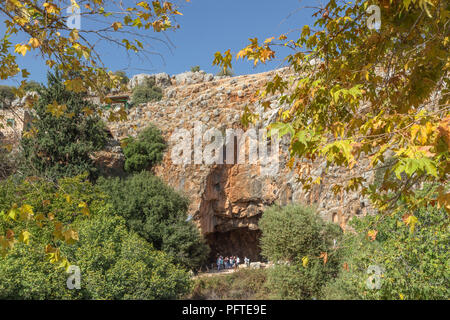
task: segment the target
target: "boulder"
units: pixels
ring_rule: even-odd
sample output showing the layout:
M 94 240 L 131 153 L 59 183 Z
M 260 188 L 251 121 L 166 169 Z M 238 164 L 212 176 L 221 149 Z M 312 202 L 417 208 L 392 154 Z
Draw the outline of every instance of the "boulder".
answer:
M 128 85 L 130 89 L 132 89 L 138 85 L 142 84 L 144 83 L 146 79 L 151 79 L 155 81 L 156 86 L 160 87 L 161 88 L 165 88 L 171 86 L 172 84 L 170 76 L 166 73 L 151 74 L 147 74 L 141 73 L 143 74 L 138 74 L 133 76 L 130 80 Z
M 214 76 L 211 74 L 207 74 L 206 72 L 202 71 L 196 72 L 189 71 L 175 75 L 175 80 L 177 85 L 180 85 L 187 84 L 187 85 L 200 83 L 205 82 L 209 82 L 213 80 L 214 80 Z

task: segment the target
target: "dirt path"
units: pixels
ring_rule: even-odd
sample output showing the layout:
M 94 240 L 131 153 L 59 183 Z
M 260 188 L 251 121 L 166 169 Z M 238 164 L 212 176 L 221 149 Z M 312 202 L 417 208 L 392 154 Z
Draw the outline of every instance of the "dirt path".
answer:
M 193 277 L 193 279 L 201 278 L 206 277 L 220 276 L 230 274 L 235 272 L 239 270 L 240 269 L 236 269 L 232 268 L 233 269 L 226 269 L 218 271 L 217 270 L 206 272 L 204 272 L 200 273 Z

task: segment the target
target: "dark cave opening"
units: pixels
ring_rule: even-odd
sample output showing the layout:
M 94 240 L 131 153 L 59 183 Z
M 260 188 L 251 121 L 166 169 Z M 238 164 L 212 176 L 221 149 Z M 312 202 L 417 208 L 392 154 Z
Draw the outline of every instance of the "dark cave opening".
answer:
M 238 228 L 225 232 L 214 232 L 206 235 L 206 239 L 211 249 L 210 256 L 210 261 L 215 262 L 218 255 L 227 256 L 236 256 L 243 260 L 246 255 L 251 261 L 261 261 L 261 251 L 259 245 L 259 241 L 261 234 L 261 230 L 251 230 L 248 228 Z

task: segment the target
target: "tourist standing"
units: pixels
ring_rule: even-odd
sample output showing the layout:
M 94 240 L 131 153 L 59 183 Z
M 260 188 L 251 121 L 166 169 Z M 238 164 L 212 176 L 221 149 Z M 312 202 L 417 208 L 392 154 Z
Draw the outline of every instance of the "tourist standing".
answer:
M 221 268 L 222 262 L 221 258 L 223 257 L 219 256 L 217 259 L 217 269 L 219 272 Z
M 238 257 L 236 257 L 236 261 L 235 268 L 238 269 L 239 267 L 240 262 L 240 258 Z

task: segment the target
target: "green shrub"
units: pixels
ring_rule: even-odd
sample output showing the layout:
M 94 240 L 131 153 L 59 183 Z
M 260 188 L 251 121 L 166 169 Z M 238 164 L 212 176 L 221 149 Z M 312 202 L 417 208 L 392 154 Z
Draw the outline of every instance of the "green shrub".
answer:
M 6 256 L 0 258 L 0 299 L 175 299 L 189 292 L 191 284 L 188 273 L 172 263 L 170 258 L 163 252 L 155 250 L 152 245 L 133 232 L 128 231 L 124 218 L 111 214 L 111 206 L 104 202 L 104 196 L 99 189 L 80 177 L 59 180 L 58 185 L 48 182 L 43 179 L 16 181 L 11 178 L 0 184 L 0 211 L 4 211 L 14 202 L 19 206 L 26 204 L 31 204 L 36 214 L 43 214 L 42 227 L 28 222 L 15 222 L 14 229 L 18 234 L 25 227 L 31 234 L 31 239 L 28 245 L 18 242 Z M 71 265 L 79 266 L 81 273 L 81 290 L 70 290 L 65 286 L 68 276 L 64 270 L 49 262 L 44 250 L 45 245 L 50 243 L 61 249 L 61 255 L 69 260 Z M 54 240 L 53 236 L 55 219 L 63 222 L 78 232 L 79 240 L 70 245 L 59 240 Z M 13 222 L 3 217 L 0 221 L 0 235 L 7 231 Z M 89 205 L 90 216 L 81 214 L 78 205 L 83 200 Z M 50 214 L 55 216 L 50 220 Z
M 127 85 L 129 81 L 129 79 L 125 72 L 121 70 L 114 72 L 114 76 L 115 75 L 120 77 L 120 83 L 124 85 Z
M 230 69 L 226 69 L 226 70 L 221 69 L 216 75 L 217 76 L 221 76 L 232 77 L 234 76 L 234 72 Z
M 316 213 L 314 209 L 297 205 L 291 205 L 284 207 L 272 207 L 264 212 L 259 222 L 262 233 L 260 244 L 262 251 L 262 255 L 275 262 L 275 266 L 268 271 L 268 283 L 274 298 L 281 299 L 308 299 L 320 297 L 322 287 L 338 273 L 339 263 L 339 251 L 333 248 L 333 240 L 339 241 L 341 234 L 339 227 L 331 223 L 324 222 Z M 326 252 L 326 258 L 323 257 Z
M 108 215 L 100 215 L 94 218 L 81 221 L 74 226 L 79 230 L 80 241 L 70 246 L 64 245 L 62 250 L 69 258 L 72 263 L 80 267 L 86 291 L 85 295 L 91 299 L 174 299 L 190 291 L 190 278 L 188 273 L 172 264 L 169 257 L 161 251 L 156 251 L 150 244 L 133 232 L 127 231 L 124 218 Z
M 35 107 L 36 116 L 32 125 L 35 130 L 35 134 L 24 137 L 21 141 L 26 162 L 21 170 L 28 174 L 43 175 L 53 179 L 65 176 L 74 176 L 87 171 L 94 178 L 97 170 L 90 156 L 93 152 L 102 149 L 106 142 L 107 136 L 104 124 L 97 115 L 85 115 L 84 108 L 95 109 L 95 106 L 86 101 L 83 94 L 67 91 L 59 76 L 48 74 L 48 87 L 40 90 L 40 97 Z M 67 108 L 51 112 L 49 108 L 55 101 L 59 105 L 65 105 Z
M 24 90 L 28 92 L 29 91 L 31 91 L 38 92 L 42 86 L 41 85 L 41 84 L 35 81 L 31 80 L 32 81 L 27 81 L 27 82 L 24 87 Z
M 197 66 L 192 66 L 190 70 L 192 72 L 199 72 L 200 70 L 200 66 L 196 65 Z
M 125 170 L 128 172 L 138 172 L 150 168 L 162 160 L 164 151 L 166 148 L 166 144 L 159 129 L 155 125 L 150 125 L 139 134 L 137 138 L 130 137 L 126 139 L 126 145 L 123 149 L 125 157 Z
M 2 85 L 0 85 L 0 108 L 4 108 L 5 106 L 9 104 L 14 100 L 15 96 L 15 95 L 13 91 L 13 87 Z
M 132 98 L 132 103 L 136 105 L 146 103 L 152 101 L 157 101 L 161 100 L 162 96 L 162 89 L 156 86 L 155 81 L 151 79 L 146 79 L 145 83 L 137 86 L 133 89 Z
M 448 248 L 450 241 L 450 230 L 447 214 L 443 208 L 439 209 L 430 206 L 418 208 L 415 212 L 406 212 L 401 210 L 391 215 L 380 215 L 354 218 L 351 223 L 357 233 L 346 235 L 342 244 L 343 249 L 343 256 L 342 260 L 349 268 L 342 268 L 336 280 L 328 284 L 325 290 L 325 298 L 332 299 L 449 299 L 450 291 L 448 284 L 450 277 L 450 254 Z M 369 266 L 378 266 L 383 273 L 379 278 L 379 288 L 370 289 L 366 284 L 369 277 L 368 270 Z M 417 219 L 413 229 L 404 222 L 408 214 L 413 214 Z M 367 236 L 368 230 L 377 230 L 376 238 L 373 242 Z
M 199 268 L 206 259 L 209 253 L 209 249 L 198 230 L 192 222 L 187 222 L 188 200 L 174 191 L 161 180 L 148 172 L 144 171 L 139 174 L 135 174 L 125 179 L 116 178 L 104 179 L 99 180 L 103 190 L 109 195 L 109 200 L 113 207 L 114 212 L 124 217 L 129 228 L 153 244 L 156 249 L 163 250 L 171 256 L 175 262 L 191 269 Z

